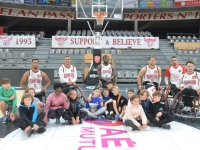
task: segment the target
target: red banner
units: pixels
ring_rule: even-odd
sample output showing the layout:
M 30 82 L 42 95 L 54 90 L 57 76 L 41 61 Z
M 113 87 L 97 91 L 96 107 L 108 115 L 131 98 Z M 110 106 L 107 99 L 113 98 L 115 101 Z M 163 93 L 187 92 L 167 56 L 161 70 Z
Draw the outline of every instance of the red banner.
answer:
M 59 11 L 47 10 L 36 10 L 28 9 L 12 8 L 0 7 L 0 15 L 6 16 L 19 17 L 37 18 L 49 19 L 53 19 L 68 20 L 73 20 L 74 18 L 74 12 Z
M 175 0 L 174 5 L 174 7 L 179 7 L 192 6 L 200 6 L 200 0 Z
M 162 12 L 158 13 L 160 12 L 144 13 L 124 13 L 124 21 L 132 21 L 136 20 L 141 21 L 149 21 L 166 20 L 178 20 L 195 19 L 199 19 L 199 11 L 187 11 L 183 12 Z
M 1 27 L 0 25 L 0 35 L 4 35 L 4 27 Z

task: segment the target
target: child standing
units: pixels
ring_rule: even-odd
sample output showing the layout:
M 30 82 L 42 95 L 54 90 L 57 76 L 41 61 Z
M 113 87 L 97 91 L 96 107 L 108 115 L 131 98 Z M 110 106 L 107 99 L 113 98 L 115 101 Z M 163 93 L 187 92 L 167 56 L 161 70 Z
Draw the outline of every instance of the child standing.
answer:
M 123 121 L 126 127 L 127 131 L 129 131 L 129 132 L 133 130 L 147 130 L 151 128 L 148 126 L 147 125 L 147 119 L 145 115 L 144 111 L 141 105 L 139 105 L 140 101 L 140 100 L 139 96 L 135 95 L 134 96 L 130 98 L 130 102 L 126 108 L 125 114 L 123 118 Z
M 95 88 L 93 91 L 93 95 L 90 95 L 87 100 L 86 105 L 85 109 L 84 107 L 83 110 L 87 112 L 87 117 L 85 118 L 89 119 L 93 118 L 94 119 L 98 118 L 100 120 L 105 119 L 104 115 L 103 117 L 103 113 L 106 111 L 105 107 L 101 106 L 101 103 L 102 99 L 99 95 L 101 94 L 101 92 L 99 88 Z
M 38 113 L 40 114 L 42 111 L 42 107 L 43 109 L 44 105 L 38 98 L 34 97 L 35 95 L 35 89 L 33 88 L 29 88 L 27 92 L 28 93 L 32 95 L 34 99 L 33 103 L 34 102 L 38 108 Z
M 150 109 L 150 113 L 147 113 L 147 117 L 150 121 L 150 122 L 159 127 L 161 127 L 165 129 L 171 129 L 171 126 L 169 124 L 165 124 L 168 123 L 174 120 L 172 118 L 170 115 L 164 102 L 160 102 L 162 94 L 158 91 L 157 91 L 153 93 L 153 102 Z
M 43 121 L 47 126 L 48 120 L 48 118 L 52 119 L 56 119 L 56 124 L 60 124 L 60 118 L 63 114 L 64 112 L 64 108 L 66 111 L 69 107 L 69 102 L 65 94 L 62 93 L 63 89 L 64 88 L 62 83 L 55 83 L 54 86 L 54 92 L 48 96 L 44 109 L 45 114 L 46 114 L 44 119 Z
M 20 105 L 18 109 L 19 111 L 19 117 L 17 117 L 15 121 L 22 130 L 27 133 L 28 137 L 30 137 L 34 132 L 41 133 L 45 132 L 47 130 L 42 126 L 40 126 L 45 116 L 45 114 L 46 113 L 42 112 L 38 115 L 38 111 L 37 107 L 33 102 L 33 98 L 30 94 L 26 93 L 22 96 L 22 97 Z
M 78 100 L 78 95 L 76 90 L 70 90 L 67 95 L 67 97 L 69 101 L 70 105 L 68 109 L 66 110 L 65 111 L 62 116 L 63 119 L 66 120 L 66 125 L 70 125 L 71 124 L 75 125 L 76 124 L 80 124 L 82 123 L 82 119 L 86 117 L 87 116 L 87 112 L 81 110 L 81 104 Z
M 1 88 L 0 86 L 0 109 L 3 115 L 2 122 L 2 124 L 7 124 L 9 116 L 12 122 L 13 121 L 14 121 L 16 114 L 15 116 L 16 111 L 17 101 L 16 89 L 15 91 L 14 87 L 11 87 L 11 83 L 10 79 L 6 78 L 3 78 L 1 82 L 2 86 Z M 7 107 L 9 110 L 9 114 L 11 115 L 6 115 L 6 111 Z

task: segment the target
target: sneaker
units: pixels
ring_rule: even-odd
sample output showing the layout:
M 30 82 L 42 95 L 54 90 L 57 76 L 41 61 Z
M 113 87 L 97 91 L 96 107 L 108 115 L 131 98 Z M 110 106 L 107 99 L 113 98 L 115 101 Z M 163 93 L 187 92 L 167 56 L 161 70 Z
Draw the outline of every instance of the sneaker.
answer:
M 65 125 L 71 125 L 71 121 L 70 120 L 66 120 L 65 123 Z
M 143 130 L 145 131 L 150 130 L 150 126 L 148 126 L 144 129 Z
M 31 130 L 27 132 L 27 136 L 30 137 L 31 137 L 31 135 L 35 132 L 34 129 L 31 129 Z
M 102 115 L 99 115 L 98 118 L 98 120 L 104 120 L 106 118 Z
M 89 120 L 93 119 L 89 116 L 86 116 L 87 121 L 88 120 Z
M 115 116 L 115 120 L 119 122 L 120 122 L 120 114 L 116 114 Z
M 193 112 L 191 110 L 191 107 L 187 107 L 187 112 L 189 113 Z
M 54 123 L 59 124 L 60 124 L 60 119 L 58 118 L 56 118 L 56 122 Z
M 107 114 L 106 117 L 107 120 L 112 120 L 112 119 L 111 115 Z
M 188 112 L 187 111 L 188 107 L 186 105 L 182 110 L 182 111 L 184 114 Z
M 8 118 L 7 114 L 6 116 L 2 117 L 2 124 L 7 124 Z
M 44 127 L 40 127 L 37 131 L 37 133 L 42 133 L 46 131 L 46 128 Z
M 125 127 L 128 132 L 131 132 L 133 130 L 132 127 L 128 126 Z
M 162 127 L 164 129 L 171 129 L 171 126 L 168 124 L 163 124 Z

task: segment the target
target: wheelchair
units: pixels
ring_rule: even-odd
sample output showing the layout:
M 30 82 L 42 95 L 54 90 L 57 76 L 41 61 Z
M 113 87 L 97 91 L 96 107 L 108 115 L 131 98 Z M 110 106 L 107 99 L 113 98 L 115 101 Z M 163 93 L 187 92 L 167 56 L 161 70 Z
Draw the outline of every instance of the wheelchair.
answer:
M 193 101 L 193 105 L 191 113 L 183 113 L 182 109 L 184 108 L 184 103 L 182 101 L 183 99 L 181 95 L 181 92 L 177 93 L 173 100 L 172 105 L 170 107 L 170 113 L 177 117 L 180 121 L 181 118 L 193 119 L 192 120 L 196 119 L 200 119 L 200 97 L 199 95 L 194 97 L 192 101 Z

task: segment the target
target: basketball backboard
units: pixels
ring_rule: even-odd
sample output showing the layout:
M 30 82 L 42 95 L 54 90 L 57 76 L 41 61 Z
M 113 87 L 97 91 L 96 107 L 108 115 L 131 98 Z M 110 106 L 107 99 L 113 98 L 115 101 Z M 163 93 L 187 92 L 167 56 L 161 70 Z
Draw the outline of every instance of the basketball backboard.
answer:
M 104 14 L 104 20 L 122 20 L 123 18 L 123 0 L 76 0 L 76 19 L 89 20 L 95 20 L 95 12 L 96 14 L 99 13 Z

